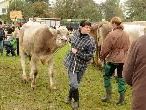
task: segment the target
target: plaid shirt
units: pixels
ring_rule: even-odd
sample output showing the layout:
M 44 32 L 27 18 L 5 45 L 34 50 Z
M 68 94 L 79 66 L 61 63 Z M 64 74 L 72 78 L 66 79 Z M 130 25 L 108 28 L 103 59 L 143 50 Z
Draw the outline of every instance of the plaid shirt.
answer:
M 76 54 L 72 53 L 72 51 L 70 50 L 65 59 L 65 66 L 66 66 L 68 70 L 76 72 L 83 71 L 86 69 L 87 65 L 92 58 L 93 57 L 93 53 L 95 52 L 96 45 L 94 39 L 87 34 L 82 34 L 78 31 L 76 31 L 70 39 L 71 47 L 72 48 L 76 48 L 78 50 Z

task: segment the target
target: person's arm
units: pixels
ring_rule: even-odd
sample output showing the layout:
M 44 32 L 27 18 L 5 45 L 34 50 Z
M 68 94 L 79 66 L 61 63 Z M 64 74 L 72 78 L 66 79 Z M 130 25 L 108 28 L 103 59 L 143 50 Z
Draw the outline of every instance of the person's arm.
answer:
M 103 42 L 103 45 L 101 46 L 100 59 L 103 60 L 104 60 L 111 50 L 112 46 L 112 36 L 109 34 L 108 34 Z
M 127 58 L 125 62 L 123 70 L 123 74 L 124 78 L 127 83 L 127 84 L 132 86 L 132 81 L 133 73 L 135 72 L 134 68 L 137 54 L 138 50 L 138 46 L 136 41 L 134 42 L 133 42 L 129 50 Z

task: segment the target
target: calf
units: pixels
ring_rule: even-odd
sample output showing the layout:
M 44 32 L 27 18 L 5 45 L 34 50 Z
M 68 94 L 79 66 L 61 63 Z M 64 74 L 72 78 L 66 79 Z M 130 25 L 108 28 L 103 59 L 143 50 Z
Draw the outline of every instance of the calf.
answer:
M 47 63 L 48 65 L 48 73 L 50 77 L 50 86 L 53 90 L 55 88 L 53 78 L 53 71 L 52 73 L 53 67 L 53 54 L 56 50 L 64 45 L 67 40 L 67 38 L 68 32 L 66 28 L 63 28 L 61 27 L 55 30 L 56 29 L 49 29 L 46 25 L 37 23 L 30 22 L 25 24 L 24 24 L 20 32 L 19 44 L 20 46 L 20 54 L 22 70 L 23 70 L 22 79 L 25 81 L 31 80 L 31 87 L 34 88 L 36 84 L 36 77 L 38 72 L 37 69 L 37 62 L 40 61 L 44 64 Z M 30 56 L 30 66 L 31 70 L 28 78 L 26 73 L 25 60 L 26 56 Z

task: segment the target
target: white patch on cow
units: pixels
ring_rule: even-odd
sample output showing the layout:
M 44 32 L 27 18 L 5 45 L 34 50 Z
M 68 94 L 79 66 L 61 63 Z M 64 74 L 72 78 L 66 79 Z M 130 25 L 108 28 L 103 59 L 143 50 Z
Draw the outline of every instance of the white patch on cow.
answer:
M 66 27 L 62 26 L 61 26 L 56 29 L 57 31 L 57 36 L 56 43 L 58 46 L 62 46 L 64 43 L 65 42 L 68 40 L 68 35 L 69 33 Z
M 69 39 L 65 36 L 62 36 L 63 41 L 64 40 L 68 40 Z

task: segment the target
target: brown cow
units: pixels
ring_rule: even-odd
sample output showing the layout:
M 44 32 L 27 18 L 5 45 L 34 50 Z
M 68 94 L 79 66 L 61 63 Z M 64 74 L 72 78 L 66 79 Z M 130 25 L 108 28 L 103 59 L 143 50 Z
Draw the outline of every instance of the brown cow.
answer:
M 112 27 L 110 23 L 107 21 L 103 21 L 105 22 L 97 22 L 93 24 L 92 24 L 91 28 L 90 35 L 94 37 L 97 45 L 96 46 L 96 50 L 97 48 L 96 53 L 96 57 L 94 61 L 94 63 L 98 66 L 100 65 L 99 61 L 100 62 L 99 58 L 100 46 L 101 46 L 103 41 L 109 32 L 112 31 Z
M 108 22 L 99 22 L 101 23 L 96 23 L 92 25 L 91 31 L 91 35 L 96 39 L 98 47 L 100 47 L 102 45 L 103 41 L 109 32 L 112 31 L 112 27 L 110 23 Z M 130 39 L 130 43 L 131 43 L 135 40 L 140 36 L 144 34 L 144 30 L 146 25 L 138 24 L 138 22 L 125 22 L 124 24 L 123 22 L 124 30 L 125 31 L 129 34 Z M 96 55 L 96 59 L 95 63 L 98 65 L 100 65 L 99 59 L 98 55 L 99 56 L 98 52 L 101 50 L 98 48 L 97 47 L 98 50 L 96 51 L 99 51 L 95 53 L 97 53 Z
M 53 66 L 53 54 L 56 50 L 64 45 L 67 40 L 67 38 L 68 32 L 66 28 L 63 28 L 61 27 L 55 30 L 50 28 L 50 29 L 45 25 L 37 23 L 30 22 L 25 24 L 24 25 L 21 30 L 20 35 L 20 41 L 19 46 L 20 44 L 20 50 L 21 64 L 23 72 L 22 77 L 23 80 L 26 81 L 29 79 L 31 80 L 31 87 L 34 88 L 36 84 L 36 77 L 38 72 L 37 69 L 37 62 L 40 61 L 44 64 L 45 63 L 49 64 L 48 65 L 48 73 L 50 77 L 50 87 L 54 89 L 55 88 L 53 78 L 53 72 L 52 74 Z M 26 56 L 30 56 L 31 57 L 30 62 L 30 66 L 31 70 L 28 78 L 26 73 L 25 70 L 25 60 Z

